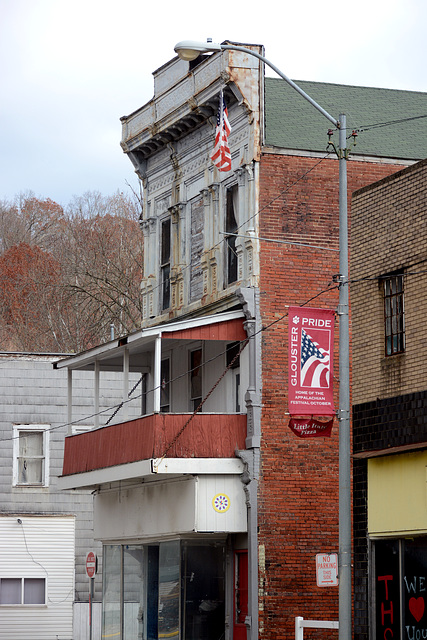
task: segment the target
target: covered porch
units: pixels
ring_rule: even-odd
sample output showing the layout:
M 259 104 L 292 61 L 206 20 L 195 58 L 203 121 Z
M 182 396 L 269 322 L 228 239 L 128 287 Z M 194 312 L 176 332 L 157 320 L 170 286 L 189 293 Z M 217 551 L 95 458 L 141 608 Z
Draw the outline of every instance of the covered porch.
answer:
M 211 459 L 224 460 L 235 457 L 235 451 L 244 449 L 247 430 L 245 396 L 250 387 L 249 349 L 245 349 L 248 339 L 243 311 L 234 311 L 157 326 L 139 331 L 76 356 L 57 361 L 54 368 L 66 368 L 68 372 L 68 414 L 69 434 L 65 442 L 62 488 L 88 486 L 95 482 L 95 477 L 104 478 L 103 470 L 121 467 L 120 479 L 127 472 L 132 476 L 141 461 L 152 461 L 150 471 L 166 459 Z M 93 414 L 93 428 L 79 434 L 74 427 L 81 419 L 73 413 L 73 398 L 78 396 L 78 387 L 73 386 L 73 371 L 93 371 L 93 407 L 88 407 L 88 412 Z M 102 371 L 114 371 L 118 373 L 117 381 L 122 387 L 122 401 L 107 412 L 100 413 L 100 395 L 108 392 L 102 385 Z

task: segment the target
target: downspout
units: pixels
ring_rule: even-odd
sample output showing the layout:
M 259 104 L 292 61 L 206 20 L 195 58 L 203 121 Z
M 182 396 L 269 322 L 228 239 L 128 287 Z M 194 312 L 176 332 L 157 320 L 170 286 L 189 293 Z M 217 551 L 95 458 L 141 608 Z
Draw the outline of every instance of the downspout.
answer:
M 246 450 L 235 451 L 245 464 L 245 469 L 241 477 L 244 487 L 246 498 L 248 538 L 248 615 L 245 621 L 247 632 L 247 640 L 258 640 L 258 630 L 259 626 L 258 613 L 259 609 L 258 596 L 258 485 L 260 469 L 261 413 L 260 393 L 261 389 L 261 344 L 258 289 L 252 288 L 247 288 L 239 290 L 239 296 L 242 300 L 246 319 L 244 326 L 249 339 L 249 384 L 245 399 L 247 411 L 247 425 Z

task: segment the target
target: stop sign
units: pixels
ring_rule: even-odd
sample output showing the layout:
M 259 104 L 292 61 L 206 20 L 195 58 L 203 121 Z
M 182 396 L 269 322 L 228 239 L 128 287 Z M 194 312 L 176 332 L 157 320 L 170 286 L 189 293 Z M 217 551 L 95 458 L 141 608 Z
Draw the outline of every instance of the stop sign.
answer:
M 86 572 L 89 578 L 93 578 L 95 576 L 96 570 L 96 563 L 97 565 L 95 553 L 91 551 L 87 554 L 86 561 Z

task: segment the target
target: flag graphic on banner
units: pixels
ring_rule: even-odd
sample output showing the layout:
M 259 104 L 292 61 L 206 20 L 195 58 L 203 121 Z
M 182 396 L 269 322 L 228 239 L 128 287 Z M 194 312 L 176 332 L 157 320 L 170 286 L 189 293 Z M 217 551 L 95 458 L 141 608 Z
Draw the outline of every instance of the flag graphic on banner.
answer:
M 301 336 L 301 387 L 329 388 L 329 374 L 330 370 L 329 365 L 330 359 L 330 355 L 329 351 L 323 348 L 308 335 L 304 329 L 302 329 Z
M 289 412 L 292 417 L 303 416 L 333 416 L 335 412 L 334 408 L 333 387 L 333 369 L 334 359 L 333 355 L 335 314 L 333 310 L 295 307 L 289 307 L 288 362 L 288 388 Z M 326 433 L 322 424 L 316 432 Z M 313 429 L 310 425 L 310 436 Z M 306 429 L 304 435 L 309 435 Z
M 221 92 L 219 101 L 219 105 L 217 119 L 217 123 L 215 135 L 215 145 L 211 158 L 215 166 L 221 171 L 227 171 L 231 170 L 231 155 L 228 142 L 228 137 L 231 131 L 231 128 L 228 119 L 228 113 L 223 93 Z

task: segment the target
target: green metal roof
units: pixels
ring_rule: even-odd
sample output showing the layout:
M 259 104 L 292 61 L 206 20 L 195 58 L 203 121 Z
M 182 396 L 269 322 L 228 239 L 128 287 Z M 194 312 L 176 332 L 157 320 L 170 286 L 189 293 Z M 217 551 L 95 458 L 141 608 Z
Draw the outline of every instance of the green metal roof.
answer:
M 358 155 L 365 155 L 400 159 L 417 160 L 427 158 L 427 93 L 376 88 L 360 87 L 303 81 L 295 81 L 303 90 L 324 109 L 337 118 L 342 113 L 346 113 L 348 136 L 354 128 L 358 130 L 357 144 L 353 152 Z M 270 146 L 298 150 L 321 152 L 326 151 L 328 139 L 327 131 L 334 126 L 290 86 L 283 79 L 265 78 L 265 145 Z M 338 133 L 333 136 L 334 143 L 338 145 Z

